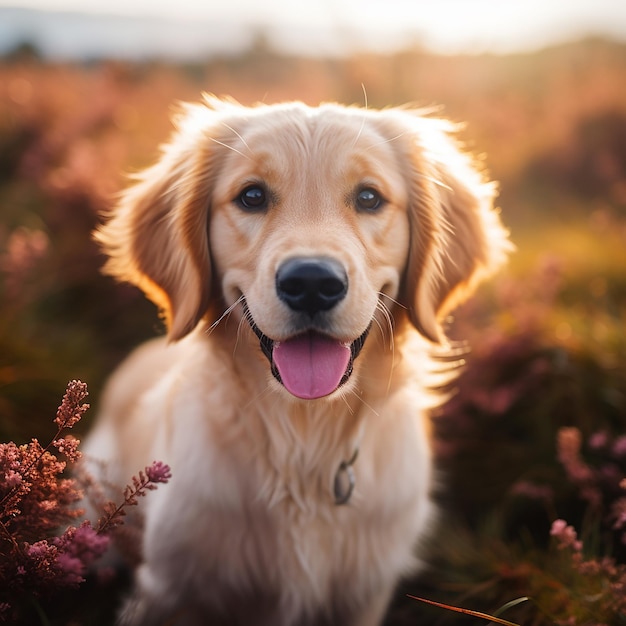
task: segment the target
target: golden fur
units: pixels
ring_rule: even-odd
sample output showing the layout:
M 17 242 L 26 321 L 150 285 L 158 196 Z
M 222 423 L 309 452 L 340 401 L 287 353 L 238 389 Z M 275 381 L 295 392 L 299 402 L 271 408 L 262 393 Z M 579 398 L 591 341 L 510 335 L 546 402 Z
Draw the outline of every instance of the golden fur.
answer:
M 380 623 L 397 580 L 420 564 L 413 551 L 433 523 L 433 479 L 428 414 L 429 353 L 433 343 L 446 343 L 439 321 L 504 261 L 509 242 L 492 205 L 495 191 L 451 138 L 452 125 L 407 109 L 372 111 L 327 104 L 313 109 L 299 103 L 248 108 L 208 97 L 202 104 L 184 106 L 176 121 L 177 130 L 157 163 L 138 176 L 97 236 L 109 258 L 105 271 L 139 286 L 164 312 L 169 335 L 140 347 L 114 375 L 103 398 L 101 414 L 85 448 L 91 457 L 105 461 L 105 481 L 122 485 L 141 468 L 157 459 L 171 465 L 173 479 L 143 501 L 142 562 L 136 572 L 135 588 L 120 617 L 122 624 L 373 625 Z M 276 345 L 311 327 L 345 346 L 355 341 L 371 329 L 349 379 L 331 393 L 315 399 L 296 399 L 271 373 L 253 326 Z M 326 258 L 345 271 L 347 290 L 340 302 L 329 311 L 307 317 L 291 310 L 277 294 L 277 271 L 289 258 Z M 349 476 L 341 467 L 356 453 L 354 492 L 338 505 L 333 485 Z M 241 205 L 242 191 L 251 186 L 267 191 L 266 204 L 257 211 Z M 371 211 L 360 204 L 359 189 L 373 190 L 384 200 Z

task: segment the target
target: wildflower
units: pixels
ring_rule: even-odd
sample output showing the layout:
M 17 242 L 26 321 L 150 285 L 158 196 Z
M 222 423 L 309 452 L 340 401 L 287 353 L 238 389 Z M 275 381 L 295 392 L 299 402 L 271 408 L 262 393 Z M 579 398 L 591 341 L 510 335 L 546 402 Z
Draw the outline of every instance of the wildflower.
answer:
M 567 525 L 566 520 L 558 519 L 553 522 L 550 532 L 551 536 L 555 537 L 557 541 L 557 549 L 562 550 L 568 548 L 578 552 L 582 551 L 582 542 L 577 539 L 577 534 L 575 530 L 572 526 Z
M 561 463 L 567 472 L 571 480 L 576 483 L 580 483 L 591 479 L 591 470 L 582 460 L 580 456 L 580 452 L 582 444 L 582 435 L 579 429 L 572 427 L 560 429 L 557 436 L 557 444 L 558 458 Z
M 593 433 L 589 439 L 589 447 L 593 450 L 601 450 L 607 447 L 609 440 L 608 435 L 606 431 L 600 431 Z
M 151 466 L 145 468 L 145 472 L 148 479 L 153 483 L 167 483 L 171 476 L 171 472 L 169 466 L 159 461 L 155 461 Z
M 13 469 L 9 469 L 5 474 L 4 480 L 5 482 L 5 488 L 9 488 L 11 490 L 21 485 L 23 480 L 21 475 Z
M 66 457 L 69 462 L 74 463 L 80 459 L 81 455 L 80 451 L 77 449 L 81 441 L 70 436 L 66 436 L 52 441 L 52 445 L 62 454 Z
M 77 586 L 84 581 L 85 566 L 79 558 L 67 553 L 62 553 L 57 555 L 56 562 L 55 564 L 61 575 L 58 582 L 64 586 L 73 587 Z
M 159 461 L 154 461 L 151 466 L 146 467 L 144 471 L 140 471 L 138 476 L 132 476 L 132 484 L 127 485 L 123 492 L 124 498 L 122 503 L 116 506 L 115 502 L 109 502 L 104 505 L 104 516 L 98 521 L 98 532 L 107 531 L 118 526 L 123 522 L 123 518 L 126 514 L 125 510 L 127 506 L 133 506 L 138 504 L 138 498 L 146 495 L 148 491 L 157 489 L 157 483 L 167 483 L 171 476 L 171 472 L 169 466 Z
M 64 584 L 71 586 L 83 582 L 86 570 L 91 565 L 106 551 L 110 541 L 108 536 L 100 534 L 91 526 L 90 522 L 86 521 L 77 527 L 69 527 L 61 537 L 53 539 L 52 543 L 59 551 L 57 566 L 60 575 L 64 577 Z
M 4 280 L 7 296 L 7 301 L 18 298 L 22 290 L 24 284 L 37 268 L 40 262 L 44 259 L 49 248 L 49 238 L 42 230 L 31 230 L 21 227 L 13 231 L 6 242 L 5 251 L 0 257 L 0 271 L 4 276 Z
M 586 464 L 581 455 L 582 435 L 579 429 L 574 427 L 566 427 L 559 430 L 557 436 L 557 456 L 570 481 L 579 487 L 581 497 L 586 500 L 594 507 L 599 507 L 602 502 L 602 494 L 598 486 L 594 471 Z
M 81 404 L 88 394 L 86 384 L 77 380 L 73 380 L 68 385 L 61 404 L 58 409 L 56 417 L 54 421 L 60 429 L 71 429 L 82 417 L 89 407 L 89 404 Z
M 622 542 L 626 545 L 626 496 L 618 498 L 612 503 L 609 519 L 613 521 L 612 528 L 617 531 L 624 531 L 622 535 Z M 626 479 L 623 479 L 620 484 L 621 488 L 626 491 Z
M 0 622 L 17 621 L 19 601 L 24 596 L 36 599 L 50 596 L 64 588 L 73 588 L 83 582 L 88 569 L 106 550 L 110 540 L 108 531 L 120 523 L 126 506 L 137 502 L 137 498 L 156 488 L 157 484 L 167 482 L 171 476 L 169 466 L 157 461 L 136 476 L 124 492 L 124 501 L 119 507 L 110 502 L 108 518 L 95 529 L 87 520 L 75 527 L 70 523 L 84 513 L 74 505 L 83 497 L 75 480 L 61 477 L 67 464 L 75 462 L 80 456 L 78 440 L 62 433 L 76 425 L 90 405 L 83 402 L 87 395 L 87 386 L 79 381 L 70 381 L 54 421 L 58 429 L 53 439 L 45 448 L 35 438 L 28 444 L 18 445 L 13 442 L 0 444 L 0 476 L 5 477 L 0 483 Z M 53 450 L 65 455 L 66 461 L 58 459 Z M 60 536 L 54 536 L 62 526 L 67 528 Z
M 576 531 L 563 520 L 558 518 L 552 525 L 550 534 L 556 539 L 558 550 L 563 551 L 564 560 L 560 563 L 576 576 L 569 577 L 568 584 L 572 587 L 566 592 L 569 599 L 570 617 L 554 621 L 560 626 L 567 624 L 597 626 L 616 623 L 615 619 L 626 614 L 626 566 L 608 556 L 585 559 L 582 553 L 582 542 L 578 540 Z M 571 615 L 575 612 L 588 617 L 583 622 L 577 618 L 572 621 Z M 596 620 L 591 620 L 592 615 Z
M 615 457 L 619 458 L 626 457 L 626 435 L 622 435 L 616 439 L 613 443 L 612 448 L 612 453 Z

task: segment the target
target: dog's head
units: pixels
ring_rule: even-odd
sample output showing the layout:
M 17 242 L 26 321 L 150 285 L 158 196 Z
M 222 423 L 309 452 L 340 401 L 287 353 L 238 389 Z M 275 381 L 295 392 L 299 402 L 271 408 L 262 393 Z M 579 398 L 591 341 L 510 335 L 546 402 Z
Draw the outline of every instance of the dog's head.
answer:
M 494 186 L 486 181 L 450 137 L 451 125 L 408 110 L 369 111 L 333 105 L 312 108 L 299 104 L 247 107 L 208 98 L 204 104 L 184 106 L 177 120 L 177 131 L 156 165 L 143 172 L 127 192 L 97 236 L 109 256 L 107 272 L 138 285 L 165 312 L 171 340 L 179 340 L 203 320 L 212 321 L 234 306 L 254 330 L 274 376 L 295 396 L 308 399 L 330 395 L 350 379 L 355 362 L 371 328 L 389 327 L 392 317 L 407 317 L 424 337 L 434 342 L 444 341 L 440 320 L 473 289 L 478 280 L 494 271 L 505 258 L 508 242 L 493 206 Z

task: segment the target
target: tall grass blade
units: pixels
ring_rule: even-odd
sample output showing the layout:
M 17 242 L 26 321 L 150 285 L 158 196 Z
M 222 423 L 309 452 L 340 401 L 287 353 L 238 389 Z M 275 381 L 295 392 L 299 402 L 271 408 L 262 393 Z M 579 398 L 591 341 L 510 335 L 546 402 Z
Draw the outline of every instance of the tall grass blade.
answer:
M 500 624 L 504 626 L 520 626 L 520 625 L 510 621 L 499 618 L 480 612 L 453 606 L 446 604 L 407 594 L 408 597 L 417 601 L 452 611 L 487 620 L 488 622 L 493 623 Z M 504 610 L 509 605 L 514 605 L 522 601 L 522 599 L 518 599 L 501 608 L 500 611 Z M 524 598 L 525 601 L 528 598 Z

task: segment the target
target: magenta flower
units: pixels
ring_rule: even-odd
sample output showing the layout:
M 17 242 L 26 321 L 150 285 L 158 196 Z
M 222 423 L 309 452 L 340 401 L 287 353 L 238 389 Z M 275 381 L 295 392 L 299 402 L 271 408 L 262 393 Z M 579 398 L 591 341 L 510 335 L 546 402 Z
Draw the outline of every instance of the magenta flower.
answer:
M 105 518 L 95 529 L 87 520 L 76 526 L 71 523 L 84 514 L 76 505 L 83 497 L 74 478 L 62 478 L 67 463 L 74 463 L 80 456 L 78 440 L 63 433 L 78 422 L 89 407 L 84 401 L 87 396 L 87 386 L 79 381 L 70 381 L 54 421 L 58 429 L 53 439 L 45 448 L 34 438 L 29 444 L 19 445 L 12 442 L 0 445 L 0 497 L 0 622 L 19 622 L 20 599 L 51 597 L 62 589 L 75 587 L 84 581 L 87 571 L 105 553 L 110 541 L 109 531 L 121 523 L 125 506 L 136 504 L 137 498 L 156 488 L 158 483 L 166 483 L 171 475 L 169 467 L 157 460 L 137 477 L 132 477 L 132 485 L 127 486 L 122 504 L 108 503 Z M 63 455 L 66 460 L 59 460 L 53 451 Z M 54 536 L 62 528 L 67 528 L 60 536 Z
M 146 475 L 150 482 L 155 483 L 167 483 L 171 476 L 170 467 L 160 461 L 154 461 L 152 465 L 145 468 Z
M 582 542 L 578 540 L 576 531 L 573 527 L 568 525 L 563 519 L 558 519 L 553 522 L 550 533 L 557 541 L 557 546 L 559 550 L 570 549 L 576 552 L 580 552 L 582 549 Z

